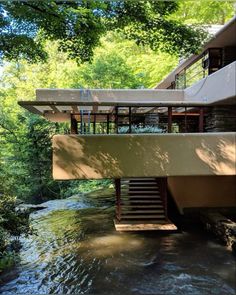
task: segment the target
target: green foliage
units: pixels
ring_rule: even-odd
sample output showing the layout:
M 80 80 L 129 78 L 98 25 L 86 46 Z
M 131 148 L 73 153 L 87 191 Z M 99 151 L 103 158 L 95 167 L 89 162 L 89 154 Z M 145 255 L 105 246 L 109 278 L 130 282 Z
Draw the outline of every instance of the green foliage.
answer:
M 45 41 L 41 26 L 35 28 L 36 20 L 31 22 L 29 13 L 33 8 L 26 5 L 26 0 L 21 6 L 21 12 L 18 11 L 19 1 L 13 3 L 7 2 L 1 5 L 11 10 L 15 17 L 19 14 L 19 18 L 15 25 L 19 25 L 26 7 L 28 12 L 23 23 L 30 31 L 40 33 L 43 41 L 43 49 L 48 57 L 47 62 L 29 63 L 28 59 L 21 59 L 15 62 L 4 62 L 0 80 L 0 192 L 9 195 L 15 195 L 19 198 L 32 202 L 41 202 L 50 198 L 57 198 L 76 193 L 88 187 L 93 187 L 93 183 L 71 182 L 54 182 L 51 175 L 51 137 L 57 133 L 68 133 L 68 125 L 51 123 L 24 110 L 17 105 L 17 100 L 31 100 L 35 98 L 35 88 L 148 88 L 153 87 L 165 77 L 178 63 L 178 56 L 151 50 L 149 42 L 157 42 L 157 38 L 148 37 L 147 42 L 140 42 L 138 47 L 136 40 L 128 40 L 127 37 L 135 27 L 135 22 L 144 24 L 151 14 L 150 23 L 158 15 L 163 14 L 160 19 L 170 19 L 170 28 L 174 33 L 167 36 L 167 30 L 161 38 L 158 47 L 167 46 L 172 39 L 176 39 L 176 29 L 171 28 L 173 20 L 179 21 L 183 16 L 183 6 L 187 11 L 184 17 L 184 23 L 199 22 L 209 23 L 219 21 L 210 17 L 207 4 L 202 3 L 203 10 L 195 8 L 198 2 L 185 1 L 179 0 L 179 11 L 175 12 L 176 2 L 136 1 L 105 3 L 107 11 L 118 11 L 109 23 L 103 18 L 102 22 L 110 29 L 120 27 L 123 32 L 110 32 L 100 39 L 100 45 L 94 51 L 93 60 L 79 65 L 74 61 L 69 59 L 70 53 L 61 52 L 62 41 Z M 230 2 L 224 1 L 221 6 L 214 5 L 215 9 L 226 9 L 226 20 L 232 15 L 233 8 Z M 31 0 L 31 5 L 46 5 L 43 9 L 49 9 L 46 1 L 39 3 Z M 143 40 L 145 34 L 151 34 L 152 29 L 141 32 L 141 38 Z M 62 8 L 68 12 L 71 8 L 71 4 Z M 37 22 L 44 17 L 37 15 Z M 0 24 L 3 29 L 5 16 Z M 211 7 L 215 1 L 207 1 Z M 33 40 L 39 43 L 39 36 Z M 136 30 L 134 34 L 139 34 L 141 30 Z M 161 36 L 159 31 L 155 29 L 155 33 Z M 171 40 L 165 43 L 164 37 Z M 196 22 L 191 17 L 194 13 Z M 74 8 L 77 14 L 77 3 Z M 183 43 L 182 37 L 178 42 Z M 51 0 L 51 5 L 56 4 Z M 57 9 L 53 12 L 58 13 Z M 215 13 L 214 16 L 221 14 Z
M 5 269 L 9 268 L 11 266 L 17 261 L 18 257 L 16 252 L 19 250 L 20 246 L 19 237 L 22 235 L 27 235 L 32 233 L 32 230 L 30 226 L 29 219 L 29 212 L 25 210 L 21 211 L 17 210 L 17 203 L 16 198 L 3 195 L 0 195 L 0 273 Z
M 104 35 L 111 30 L 119 30 L 124 32 L 126 38 L 134 40 L 138 44 L 148 45 L 153 49 L 160 49 L 170 52 L 175 52 L 184 53 L 195 52 L 201 43 L 202 37 L 198 30 L 184 25 L 178 20 L 171 20 L 167 17 L 178 9 L 178 5 L 176 1 L 160 1 L 148 0 L 130 1 L 122 0 L 118 1 L 102 0 L 76 1 L 60 1 L 46 0 L 36 1 L 17 0 L 1 2 L 0 7 L 1 20 L 0 25 L 1 36 L 0 39 L 0 56 L 12 60 L 17 60 L 20 56 L 31 61 L 38 61 L 45 60 L 47 53 L 44 49 L 45 40 L 57 40 L 61 51 L 67 52 L 69 57 L 75 59 L 79 63 L 91 60 L 94 50 L 99 44 L 100 37 Z
M 166 53 L 156 53 L 146 46 L 138 46 L 135 42 L 124 38 L 123 34 L 114 33 L 110 33 L 101 39 L 101 46 L 94 51 L 94 57 L 92 63 L 85 63 L 82 65 L 74 72 L 76 80 L 74 87 L 97 88 L 139 88 L 154 87 L 158 82 L 162 80 L 165 75 L 177 65 L 178 60 L 177 56 L 172 56 Z
M 19 258 L 16 252 L 14 251 L 2 251 L 4 252 L 0 252 L 0 273 L 10 268 L 14 265 L 15 265 Z M 1 236 L 0 238 L 1 240 Z
M 27 235 L 27 234 L 31 233 L 31 229 L 29 223 L 29 214 L 26 210 L 22 211 L 17 210 L 17 205 L 16 198 L 3 195 L 0 198 L 0 227 L 6 231 L 9 235 L 15 237 L 15 238 L 19 238 L 19 236 L 23 234 Z M 5 234 L 5 238 L 6 240 L 6 236 Z
M 142 133 L 163 133 L 163 130 L 157 127 L 151 125 L 149 126 L 144 126 L 146 127 L 140 126 L 132 126 L 131 130 L 133 131 L 131 132 L 137 134 Z M 119 133 L 123 134 L 125 133 L 129 133 L 129 127 L 125 126 L 119 128 Z
M 112 186 L 113 182 L 112 180 L 108 179 L 104 179 L 102 180 L 82 180 L 72 181 L 69 186 L 68 186 L 64 189 L 62 189 L 61 193 L 64 197 L 68 197 L 81 193 L 86 193 L 94 191 L 99 189 L 106 188 Z
M 88 192 L 100 189 L 104 187 L 106 187 L 112 185 L 112 180 L 106 179 L 108 180 L 89 180 L 81 181 L 79 187 L 80 191 L 83 192 Z
M 5 249 L 8 243 L 9 235 L 6 230 L 2 227 L 0 225 L 0 253 L 1 251 L 1 250 Z M 2 218 L 1 216 L 0 223 L 2 222 Z
M 15 263 L 17 255 L 13 250 L 17 245 L 11 242 L 11 237 L 17 238 L 22 234 L 29 234 L 31 230 L 29 224 L 29 213 L 16 211 L 16 199 L 8 196 L 16 196 L 21 199 L 36 203 L 54 198 L 67 197 L 80 192 L 86 192 L 112 185 L 111 180 L 62 182 L 52 180 L 51 168 L 51 138 L 55 133 L 68 133 L 68 125 L 49 122 L 18 107 L 17 100 L 30 100 L 35 98 L 35 88 L 152 88 L 165 77 L 178 63 L 178 55 L 195 51 L 201 43 L 204 33 L 189 26 L 189 24 L 223 24 L 233 16 L 234 9 L 232 1 L 183 1 L 100 1 L 96 0 L 86 1 L 18 1 L 0 2 L 0 58 L 16 61 L 4 62 L 0 80 L 0 270 Z M 141 129 L 137 128 L 136 132 L 151 132 L 152 128 Z M 82 65 L 77 64 L 84 61 Z
M 177 63 L 177 58 L 173 58 L 169 55 L 162 53 L 158 55 L 146 47 L 138 47 L 134 41 L 125 40 L 121 34 L 110 33 L 101 40 L 101 46 L 96 49 L 93 62 L 84 64 L 79 66 L 74 62 L 67 59 L 67 55 L 58 51 L 57 43 L 51 42 L 46 44 L 48 59 L 46 63 L 31 64 L 24 60 L 17 62 L 6 63 L 3 69 L 0 86 L 0 132 L 1 136 L 0 143 L 0 192 L 10 195 L 15 195 L 19 198 L 27 201 L 39 203 L 46 200 L 66 196 L 89 189 L 93 184 L 88 182 L 88 184 L 77 182 L 61 182 L 52 180 L 51 161 L 51 139 L 54 134 L 61 133 L 68 133 L 68 126 L 64 124 L 58 124 L 47 121 L 41 117 L 33 115 L 18 106 L 17 99 L 32 100 L 35 96 L 35 88 L 78 88 L 82 87 L 97 88 L 134 88 L 154 86 Z
M 182 21 L 186 24 L 224 24 L 230 19 L 234 16 L 235 8 L 235 1 L 211 1 L 201 0 L 195 1 L 179 0 L 179 9 L 170 17 L 175 20 Z
M 38 116 L 34 115 L 30 115 L 24 123 L 26 126 L 26 131 L 25 133 L 22 154 L 22 163 L 25 169 L 24 180 L 24 186 L 30 189 L 28 195 L 20 196 L 26 199 L 39 203 L 49 199 L 57 198 L 60 193 L 61 185 L 63 185 L 59 182 L 53 181 L 52 176 L 52 170 L 51 172 L 52 162 L 51 139 L 54 134 L 60 133 L 61 129 L 59 128 L 58 124 L 49 122 L 42 118 Z

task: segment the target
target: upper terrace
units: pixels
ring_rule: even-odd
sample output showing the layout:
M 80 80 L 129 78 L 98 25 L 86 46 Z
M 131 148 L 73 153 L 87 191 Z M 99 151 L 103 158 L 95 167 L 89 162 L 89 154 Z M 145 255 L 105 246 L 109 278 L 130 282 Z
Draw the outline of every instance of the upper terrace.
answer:
M 205 78 L 215 72 L 231 63 L 236 60 L 236 17 L 235 17 L 230 21 L 217 32 L 203 47 L 199 54 L 192 55 L 187 59 L 183 61 L 162 81 L 155 87 L 158 89 L 184 89 L 192 85 L 200 80 Z
M 123 126 L 128 128 L 126 133 L 132 133 L 132 125 L 135 126 L 139 124 L 156 126 L 161 128 L 164 132 L 176 130 L 175 125 L 179 125 L 179 132 L 189 132 L 204 131 L 203 123 L 209 111 L 219 106 L 236 105 L 236 62 L 233 62 L 190 87 L 183 89 L 111 89 L 37 89 L 36 92 L 37 97 L 36 101 L 20 101 L 19 104 L 33 113 L 39 114 L 52 121 L 60 122 L 67 121 L 71 123 L 73 133 L 98 133 L 95 128 L 97 123 L 103 123 L 105 131 L 99 133 L 119 133 L 119 128 Z M 157 118 L 154 123 L 151 118 L 153 114 Z M 81 125 L 76 129 L 76 123 L 77 122 Z M 226 131 L 236 131 L 234 128 Z M 236 107 L 230 107 L 231 111 Z M 191 124 L 194 125 L 192 129 Z
M 187 126 L 190 125 L 190 121 L 195 122 L 195 130 L 204 131 L 203 125 L 206 115 L 217 106 L 228 105 L 236 105 L 236 16 L 227 24 L 206 44 L 198 55 L 192 55 L 182 63 L 165 79 L 154 89 L 40 89 L 36 90 L 36 101 L 20 101 L 19 104 L 34 113 L 39 114 L 50 120 L 58 122 L 71 121 L 72 133 L 94 133 L 98 133 L 95 128 L 97 123 L 106 124 L 106 132 L 101 133 L 119 133 L 119 127 L 127 127 L 127 133 L 132 133 L 132 127 L 140 123 L 147 126 L 147 121 L 153 126 L 152 114 L 156 117 L 156 122 L 162 130 L 170 132 L 177 129 L 172 127 L 177 123 L 180 127 L 180 132 L 193 132 L 194 129 L 187 130 Z M 78 128 L 76 121 L 80 123 L 80 128 Z M 226 131 L 235 131 L 234 128 Z

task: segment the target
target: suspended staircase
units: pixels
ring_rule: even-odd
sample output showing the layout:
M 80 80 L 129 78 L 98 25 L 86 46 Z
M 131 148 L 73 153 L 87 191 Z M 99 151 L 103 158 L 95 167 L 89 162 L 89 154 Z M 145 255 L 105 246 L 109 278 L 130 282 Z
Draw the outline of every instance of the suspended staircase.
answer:
M 116 195 L 116 213 L 115 226 L 117 231 L 135 231 L 140 230 L 144 231 L 149 230 L 177 230 L 176 226 L 167 218 L 167 185 L 166 178 L 126 178 L 124 179 L 115 179 Z

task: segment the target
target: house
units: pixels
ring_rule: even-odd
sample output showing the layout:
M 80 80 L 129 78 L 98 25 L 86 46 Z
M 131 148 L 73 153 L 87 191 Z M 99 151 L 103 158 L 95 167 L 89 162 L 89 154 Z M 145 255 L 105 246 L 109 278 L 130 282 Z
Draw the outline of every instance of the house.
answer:
M 114 179 L 116 191 L 116 216 L 115 225 L 118 230 L 174 229 L 175 225 L 169 219 L 167 208 L 167 193 L 172 197 L 180 213 L 184 214 L 190 208 L 236 207 L 236 18 L 232 18 L 210 41 L 206 43 L 198 55 L 193 55 L 183 62 L 160 83 L 153 89 L 36 89 L 37 101 L 19 101 L 21 106 L 54 122 L 70 122 L 71 134 L 62 134 L 53 136 L 53 176 L 54 180 L 98 179 L 107 178 Z

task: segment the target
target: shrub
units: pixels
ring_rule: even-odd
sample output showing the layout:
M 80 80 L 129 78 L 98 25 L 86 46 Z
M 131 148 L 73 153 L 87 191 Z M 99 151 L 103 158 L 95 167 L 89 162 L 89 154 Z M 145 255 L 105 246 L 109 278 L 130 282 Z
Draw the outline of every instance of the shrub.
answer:
M 21 234 L 28 235 L 32 232 L 29 221 L 29 212 L 24 210 L 24 211 L 17 210 L 17 205 L 16 198 L 4 195 L 0 195 L 0 272 L 9 267 L 13 265 L 18 259 L 17 251 L 19 251 L 20 247 L 20 243 L 19 238 Z

